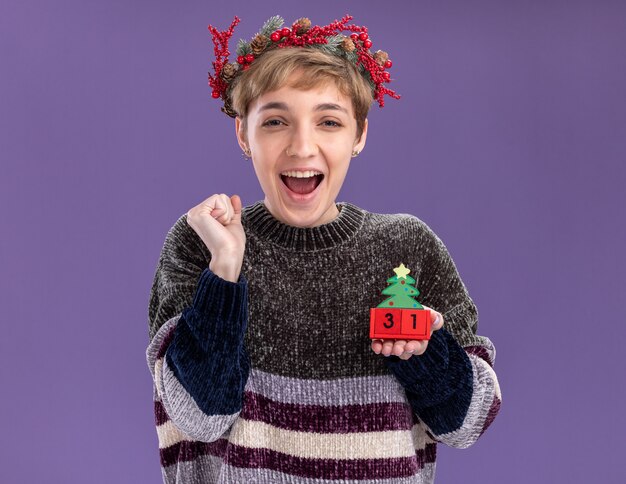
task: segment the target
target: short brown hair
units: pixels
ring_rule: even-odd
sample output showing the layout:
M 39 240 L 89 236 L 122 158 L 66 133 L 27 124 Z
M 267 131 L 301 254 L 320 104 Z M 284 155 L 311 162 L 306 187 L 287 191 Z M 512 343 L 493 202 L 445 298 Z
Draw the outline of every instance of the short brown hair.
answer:
M 348 60 L 333 54 L 326 53 L 317 48 L 297 47 L 289 48 L 277 48 L 266 52 L 251 64 L 237 79 L 230 94 L 233 108 L 241 120 L 244 133 L 247 127 L 246 120 L 250 104 L 263 94 L 283 87 L 292 73 L 298 71 L 303 72 L 296 80 L 290 83 L 290 87 L 306 90 L 333 80 L 341 93 L 351 99 L 357 125 L 357 140 L 361 137 L 368 112 L 373 100 L 373 89 L 369 83 Z

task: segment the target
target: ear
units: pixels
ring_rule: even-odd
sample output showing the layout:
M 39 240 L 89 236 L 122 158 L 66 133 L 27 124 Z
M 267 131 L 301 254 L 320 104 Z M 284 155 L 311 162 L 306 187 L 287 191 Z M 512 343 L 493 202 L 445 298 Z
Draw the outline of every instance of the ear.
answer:
M 367 136 L 368 124 L 368 119 L 366 118 L 364 122 L 363 131 L 358 141 L 354 146 L 354 150 L 361 151 L 362 151 L 365 145 Z
M 235 127 L 237 140 L 242 150 L 245 151 L 249 148 L 248 147 L 246 134 L 243 130 L 243 125 L 239 116 L 235 117 Z

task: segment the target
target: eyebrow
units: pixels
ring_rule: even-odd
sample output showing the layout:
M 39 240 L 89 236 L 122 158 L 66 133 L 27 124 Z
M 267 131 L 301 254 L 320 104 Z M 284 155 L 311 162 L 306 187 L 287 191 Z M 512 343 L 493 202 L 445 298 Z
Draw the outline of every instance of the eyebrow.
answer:
M 347 109 L 337 104 L 333 103 L 324 103 L 316 106 L 314 110 L 317 111 L 332 110 L 336 110 L 341 111 L 348 114 Z M 286 103 L 280 102 L 269 102 L 259 108 L 259 112 L 266 110 L 273 109 L 277 109 L 281 110 L 288 111 L 289 109 Z

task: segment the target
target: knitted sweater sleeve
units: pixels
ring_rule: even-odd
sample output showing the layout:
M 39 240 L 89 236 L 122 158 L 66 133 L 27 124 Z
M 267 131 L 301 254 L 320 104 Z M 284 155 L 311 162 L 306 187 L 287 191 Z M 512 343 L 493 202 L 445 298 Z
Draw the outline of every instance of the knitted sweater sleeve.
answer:
M 498 380 L 493 368 L 495 357 L 495 347 L 487 337 L 477 335 L 478 315 L 476 306 L 469 294 L 447 249 L 439 237 L 423 222 L 419 221 L 426 240 L 421 247 L 420 302 L 442 314 L 444 318 L 444 328 L 433 332 L 425 353 L 403 360 L 393 355 L 385 359 L 387 366 L 405 389 L 409 402 L 421 423 L 433 439 L 453 447 L 465 448 L 476 442 L 494 420 L 500 408 L 501 396 Z
M 150 342 L 146 351 L 147 363 L 153 379 L 156 421 L 158 425 L 174 424 L 176 428 L 168 438 L 164 429 L 157 433 L 166 440 L 174 438 L 207 442 L 215 441 L 228 431 L 242 408 L 243 390 L 249 374 L 250 361 L 243 345 L 243 338 L 247 324 L 247 281 L 242 274 L 236 283 L 221 279 L 208 268 L 209 253 L 200 239 L 187 224 L 183 215 L 168 234 L 161 253 L 152 288 L 149 308 Z M 171 437 L 183 431 L 184 436 Z M 168 442 L 160 442 L 161 447 Z

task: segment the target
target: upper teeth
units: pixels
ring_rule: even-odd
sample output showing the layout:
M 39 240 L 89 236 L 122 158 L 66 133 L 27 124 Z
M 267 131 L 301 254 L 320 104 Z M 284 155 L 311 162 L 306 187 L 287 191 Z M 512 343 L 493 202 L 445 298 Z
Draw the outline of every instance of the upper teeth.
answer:
M 285 175 L 285 176 L 301 178 L 306 177 L 310 177 L 318 175 L 320 175 L 323 173 L 316 171 L 285 171 L 287 172 L 282 172 L 281 175 Z

